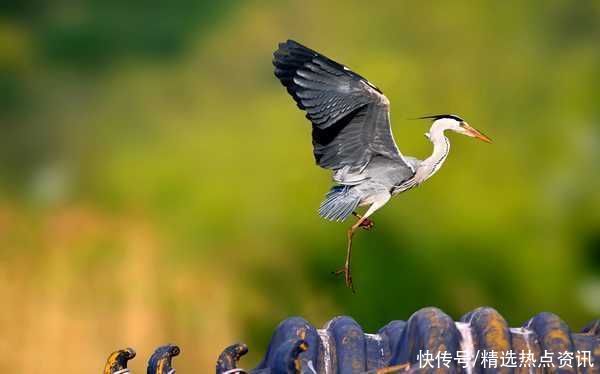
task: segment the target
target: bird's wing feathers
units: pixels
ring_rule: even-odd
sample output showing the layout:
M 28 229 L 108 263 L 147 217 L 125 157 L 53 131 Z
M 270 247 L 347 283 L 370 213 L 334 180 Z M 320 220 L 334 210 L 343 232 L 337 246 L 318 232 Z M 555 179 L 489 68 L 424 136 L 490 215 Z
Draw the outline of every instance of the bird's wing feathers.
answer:
M 308 119 L 318 128 L 325 129 L 354 110 L 370 103 L 374 98 L 365 95 L 360 83 L 363 78 L 351 72 L 341 65 L 293 41 L 288 41 L 279 45 L 279 49 L 274 54 L 275 74 L 286 88 L 301 109 L 306 111 Z
M 380 155 L 404 162 L 408 168 L 412 168 L 404 160 L 393 139 L 389 118 L 389 102 L 382 92 L 364 78 L 338 63 L 294 41 L 289 40 L 280 44 L 274 55 L 275 74 L 297 103 L 298 107 L 307 112 L 307 117 L 313 124 L 313 142 L 315 159 L 321 167 L 336 170 L 346 167 L 356 172 L 365 167 L 374 155 Z

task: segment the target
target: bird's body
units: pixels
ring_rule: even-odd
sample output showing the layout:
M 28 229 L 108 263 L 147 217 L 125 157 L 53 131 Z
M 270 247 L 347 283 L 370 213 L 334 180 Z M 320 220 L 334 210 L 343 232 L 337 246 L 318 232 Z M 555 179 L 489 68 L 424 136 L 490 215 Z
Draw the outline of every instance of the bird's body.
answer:
M 389 111 L 390 102 L 379 89 L 363 77 L 344 66 L 294 41 L 289 40 L 280 44 L 274 55 L 275 74 L 312 123 L 312 138 L 315 161 L 321 167 L 332 170 L 335 184 L 320 206 L 319 213 L 324 219 L 342 221 L 353 214 L 359 218 L 348 232 L 348 253 L 343 271 L 348 286 L 352 287 L 350 272 L 350 258 L 353 234 L 358 227 L 371 228 L 372 222 L 367 218 L 388 202 L 392 196 L 413 188 L 429 178 L 439 170 L 448 155 L 450 147 L 448 139 L 443 131 L 450 130 L 487 141 L 489 139 L 471 127 L 462 119 L 453 115 L 439 115 L 426 117 L 434 120 L 427 137 L 433 144 L 433 154 L 422 161 L 412 157 L 405 157 L 397 147 L 392 134 Z M 361 206 L 367 206 L 366 211 L 361 217 L 354 211 Z

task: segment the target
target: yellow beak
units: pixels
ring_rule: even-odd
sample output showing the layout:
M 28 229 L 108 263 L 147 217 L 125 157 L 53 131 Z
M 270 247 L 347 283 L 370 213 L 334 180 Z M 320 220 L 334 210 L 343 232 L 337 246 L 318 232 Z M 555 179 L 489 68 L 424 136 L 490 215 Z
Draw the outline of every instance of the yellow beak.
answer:
M 477 138 L 483 141 L 488 143 L 492 143 L 492 140 L 488 137 L 482 133 L 472 127 L 465 122 L 463 122 L 463 127 L 465 130 L 467 135 L 471 137 Z

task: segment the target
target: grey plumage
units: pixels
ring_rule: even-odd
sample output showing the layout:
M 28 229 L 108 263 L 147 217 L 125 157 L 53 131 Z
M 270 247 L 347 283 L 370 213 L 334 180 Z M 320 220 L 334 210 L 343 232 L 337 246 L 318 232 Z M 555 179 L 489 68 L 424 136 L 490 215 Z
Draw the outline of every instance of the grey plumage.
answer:
M 394 187 L 401 184 L 414 175 L 415 170 L 411 164 L 405 160 L 395 143 L 390 126 L 389 113 L 389 101 L 380 90 L 364 78 L 338 63 L 294 41 L 289 40 L 280 44 L 274 55 L 275 74 L 294 99 L 300 109 L 304 110 L 313 127 L 312 134 L 314 156 L 317 164 L 322 167 L 334 171 L 334 181 L 340 185 L 332 188 L 318 211 L 322 217 L 331 220 L 344 220 L 360 205 L 371 203 L 370 197 L 392 191 Z
M 427 137 L 434 145 L 433 155 L 422 161 L 403 156 L 395 143 L 390 126 L 389 101 L 380 90 L 363 77 L 344 66 L 292 40 L 280 44 L 274 55 L 275 74 L 312 123 L 312 139 L 315 161 L 320 166 L 333 171 L 333 179 L 337 184 L 327 195 L 319 210 L 321 217 L 331 220 L 345 220 L 358 206 L 369 205 L 367 211 L 363 217 L 367 217 L 386 203 L 390 197 L 419 185 L 439 170 L 448 155 L 450 144 L 443 131 L 450 130 L 490 142 L 489 138 L 472 128 L 458 115 L 444 114 L 421 117 L 434 120 Z
M 351 214 L 358 206 L 361 200 L 361 196 L 356 189 L 351 186 L 339 185 L 333 187 L 327 194 L 325 200 L 320 204 L 319 213 L 324 219 L 335 221 L 342 221 Z
M 470 126 L 460 116 L 445 114 L 422 117 L 433 121 L 429 131 L 425 135 L 433 145 L 432 155 L 423 160 L 403 156 L 396 145 L 391 130 L 389 112 L 389 101 L 378 88 L 346 67 L 294 41 L 289 40 L 280 44 L 274 55 L 275 74 L 312 123 L 313 152 L 317 165 L 333 171 L 333 179 L 337 184 L 327 194 L 318 211 L 321 216 L 327 220 L 343 221 L 353 212 L 358 219 L 347 231 L 348 246 L 344 267 L 333 274 L 344 274 L 346 285 L 354 290 L 350 268 L 353 235 L 358 228 L 370 229 L 374 225 L 369 217 L 388 202 L 391 197 L 419 185 L 437 172 L 448 156 L 450 144 L 444 132 L 449 130 L 491 143 L 489 138 Z M 358 206 L 368 206 L 362 216 L 354 211 Z

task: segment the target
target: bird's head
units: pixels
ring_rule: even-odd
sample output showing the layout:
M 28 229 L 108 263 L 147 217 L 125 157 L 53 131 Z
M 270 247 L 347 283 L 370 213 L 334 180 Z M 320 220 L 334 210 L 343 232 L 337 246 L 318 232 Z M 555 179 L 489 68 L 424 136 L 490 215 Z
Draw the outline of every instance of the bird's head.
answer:
M 439 114 L 441 115 L 436 115 L 421 117 L 418 119 L 432 119 L 433 123 L 431 129 L 440 130 L 440 131 L 451 130 L 461 134 L 476 138 L 486 142 L 491 143 L 491 139 L 479 131 L 472 127 L 464 120 L 458 116 L 450 114 Z M 428 137 L 431 135 L 427 134 L 425 135 Z

